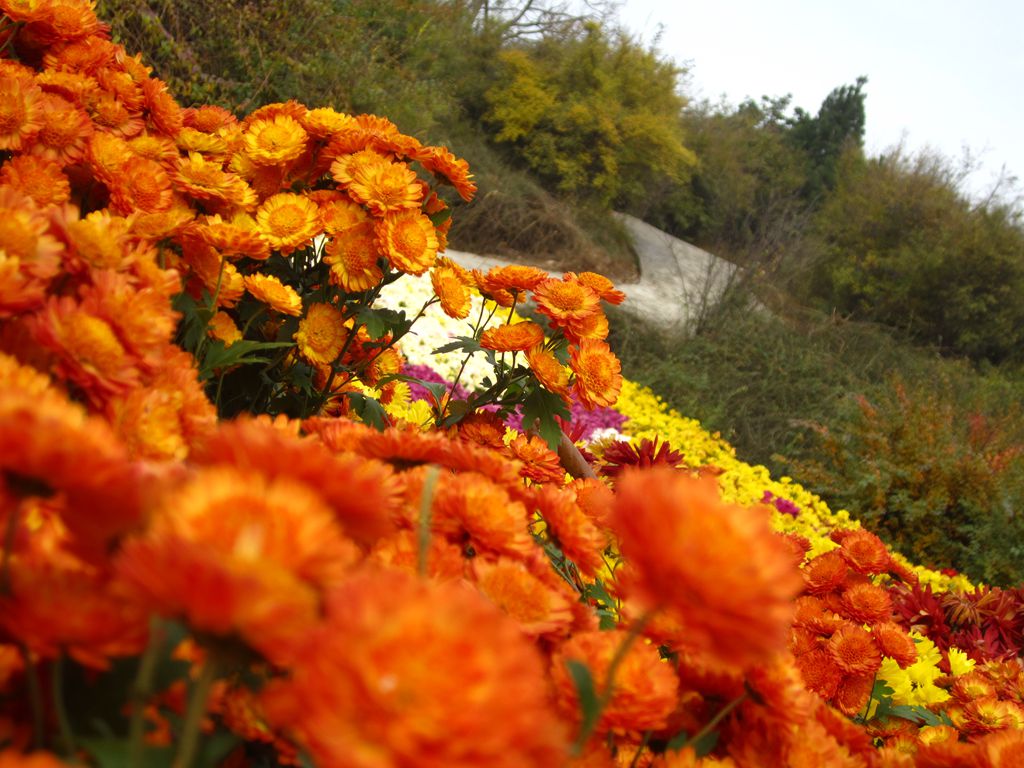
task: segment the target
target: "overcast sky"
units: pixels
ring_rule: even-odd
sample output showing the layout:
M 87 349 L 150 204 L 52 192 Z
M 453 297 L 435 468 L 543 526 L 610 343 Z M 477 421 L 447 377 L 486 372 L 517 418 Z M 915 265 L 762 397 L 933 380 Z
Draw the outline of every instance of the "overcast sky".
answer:
M 973 193 L 987 192 L 1003 167 L 1024 180 L 1024 3 L 1019 0 L 862 0 L 855 2 L 840 0 L 624 0 L 619 15 L 624 25 L 650 42 L 661 24 L 660 50 L 690 67 L 690 93 L 716 102 L 722 94 L 733 105 L 748 97 L 793 94 L 793 103 L 814 114 L 829 91 L 866 74 L 866 148 L 874 155 L 903 140 L 911 150 L 929 146 L 959 161 L 966 147 L 983 165 L 967 182 Z

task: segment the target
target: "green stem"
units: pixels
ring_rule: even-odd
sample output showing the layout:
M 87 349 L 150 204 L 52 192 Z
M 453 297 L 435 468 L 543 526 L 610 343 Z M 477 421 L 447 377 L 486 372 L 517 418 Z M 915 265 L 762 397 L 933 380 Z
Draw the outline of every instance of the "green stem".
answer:
M 38 676 L 38 670 L 32 659 L 31 653 L 27 645 L 23 642 L 19 642 L 18 647 L 25 670 L 26 683 L 32 716 L 33 747 L 40 749 L 45 747 L 45 736 L 44 715 L 41 688 Z
M 64 655 L 63 653 L 52 662 L 52 696 L 60 734 L 60 752 L 66 757 L 73 757 L 76 749 L 76 741 L 71 723 L 67 713 L 64 698 Z
M 748 698 L 748 694 L 744 692 L 728 703 L 699 731 L 691 738 L 687 740 L 687 744 L 692 744 L 707 736 L 721 721 L 746 699 Z
M 9 514 L 5 531 L 2 560 L 0 564 L 0 595 L 9 595 L 12 590 L 10 567 L 17 531 L 20 506 L 16 502 Z
M 432 502 L 437 481 L 439 476 L 440 468 L 436 465 L 430 465 L 426 471 L 420 503 L 420 510 L 418 528 L 417 569 L 421 577 L 427 576 L 429 550 L 431 531 Z
M 217 676 L 217 664 L 213 654 L 208 651 L 208 655 L 192 688 L 181 735 L 179 749 L 171 768 L 190 768 L 198 750 L 202 720 L 206 710 L 210 692 Z
M 151 616 L 149 624 L 149 640 L 140 662 L 131 692 L 132 713 L 130 727 L 129 756 L 128 768 L 142 768 L 143 764 L 144 734 L 145 726 L 144 714 L 146 704 L 153 686 L 157 664 L 164 641 L 164 629 L 162 620 L 156 616 Z
M 597 714 L 585 728 L 581 728 L 581 731 L 573 747 L 572 753 L 575 757 L 581 755 L 586 744 L 600 721 L 600 716 L 613 697 L 614 691 L 614 679 L 618 669 L 624 661 L 634 642 L 640 635 L 653 616 L 654 610 L 645 613 L 631 625 L 626 635 L 616 650 L 608 666 L 604 688 L 597 702 Z
M 652 732 L 649 730 L 644 732 L 642 741 L 632 759 L 629 768 L 636 768 L 640 756 L 644 749 L 649 743 Z

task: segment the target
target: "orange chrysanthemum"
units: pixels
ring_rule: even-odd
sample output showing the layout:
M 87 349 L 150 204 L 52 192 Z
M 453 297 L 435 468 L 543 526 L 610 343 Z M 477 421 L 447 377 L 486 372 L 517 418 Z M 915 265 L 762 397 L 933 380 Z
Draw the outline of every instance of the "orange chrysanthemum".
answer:
M 230 150 L 228 139 L 220 132 L 216 134 L 209 134 L 189 127 L 185 127 L 175 135 L 176 144 L 179 149 L 187 153 L 199 153 L 211 161 L 222 162 L 227 158 Z M 238 168 L 232 167 L 232 171 L 239 172 Z
M 515 623 L 482 597 L 456 583 L 433 583 L 396 570 L 366 571 L 354 574 L 329 597 L 324 627 L 310 636 L 288 679 L 272 683 L 262 696 L 270 722 L 293 731 L 318 765 L 358 768 L 428 764 L 456 768 L 535 766 L 539 768 L 562 766 L 565 736 L 548 701 L 544 670 L 537 651 Z
M 471 413 L 458 422 L 457 429 L 457 436 L 461 439 L 499 451 L 504 450 L 504 438 L 506 427 L 503 420 L 493 412 L 480 410 Z
M 41 344 L 59 357 L 58 371 L 79 385 L 92 400 L 99 401 L 111 394 L 125 391 L 136 384 L 139 376 L 138 361 L 131 356 L 111 323 L 69 297 L 52 297 L 37 319 L 37 335 Z
M 30 155 L 18 155 L 8 160 L 0 170 L 0 184 L 6 185 L 30 198 L 40 207 L 65 203 L 70 197 L 70 181 L 55 161 L 40 156 Z
M 213 105 L 205 105 L 198 107 L 184 109 L 183 114 L 183 121 L 184 125 L 205 133 L 214 133 L 221 129 L 237 124 L 237 118 L 228 110 L 222 107 Z
M 813 595 L 825 594 L 836 590 L 843 582 L 846 577 L 848 570 L 845 560 L 835 550 L 817 556 L 808 561 L 801 573 L 807 585 L 807 592 Z
M 592 576 L 603 566 L 603 553 L 609 543 L 609 537 L 585 514 L 576 501 L 575 494 L 569 490 L 547 486 L 534 493 L 534 504 L 547 525 L 549 535 L 568 558 L 572 560 L 585 575 Z
M 55 94 L 45 94 L 41 101 L 43 115 L 41 128 L 29 150 L 33 154 L 44 156 L 54 160 L 64 166 L 77 162 L 85 156 L 89 139 L 93 131 L 93 126 L 87 114 L 71 102 Z
M 330 266 L 331 281 L 345 290 L 351 292 L 365 291 L 378 285 L 384 276 L 378 262 L 380 255 L 374 229 L 372 222 L 367 221 L 336 232 L 326 245 L 323 260 Z
M 144 133 L 126 142 L 129 148 L 133 154 L 159 163 L 169 172 L 173 170 L 180 156 L 180 152 L 173 140 L 161 134 Z
M 843 592 L 839 606 L 839 614 L 859 623 L 873 624 L 890 620 L 892 613 L 892 602 L 886 590 L 871 583 L 855 583 Z
M 299 122 L 290 116 L 282 114 L 272 118 L 253 121 L 242 135 L 242 147 L 247 157 L 253 162 L 259 165 L 279 165 L 288 163 L 298 158 L 306 148 L 308 136 L 305 130 Z
M 35 75 L 35 83 L 45 92 L 54 93 L 63 97 L 80 107 L 87 103 L 94 98 L 99 88 L 97 81 L 92 77 L 84 73 L 47 69 Z
M 135 212 L 146 213 L 155 213 L 167 210 L 172 206 L 173 194 L 170 176 L 158 162 L 142 157 L 135 156 L 122 165 L 110 185 L 111 199 L 111 207 L 115 212 L 127 216 Z
M 198 199 L 205 200 L 221 201 L 247 208 L 256 202 L 255 194 L 241 177 L 224 171 L 219 163 L 207 159 L 197 152 L 189 152 L 188 156 L 180 160 L 176 170 L 171 176 L 177 188 Z
M 837 709 L 848 716 L 852 717 L 860 713 L 869 700 L 875 681 L 875 672 L 844 677 L 834 697 L 834 702 Z
M 191 441 L 212 430 L 216 422 L 216 414 L 198 382 L 196 372 L 189 367 L 181 366 L 175 372 L 172 366 L 166 366 L 167 370 L 150 382 L 108 402 L 107 411 L 110 421 L 133 457 L 158 461 L 181 461 L 188 456 Z
M 840 554 L 855 571 L 862 574 L 876 574 L 884 572 L 888 568 L 891 559 L 889 553 L 884 544 L 876 535 L 864 530 L 856 530 L 849 533 L 842 539 L 839 550 Z
M 255 273 L 244 277 L 245 289 L 255 298 L 277 312 L 297 317 L 302 314 L 302 299 L 292 286 L 284 285 L 279 278 L 269 275 Z
M 883 655 L 892 658 L 902 669 L 913 663 L 917 657 L 916 645 L 913 640 L 902 627 L 892 621 L 875 624 L 872 628 L 872 632 Z
M 270 248 L 260 235 L 254 218 L 247 213 L 238 212 L 227 222 L 218 215 L 205 217 L 192 232 L 226 256 L 246 256 L 250 258 L 261 260 L 268 258 L 270 254 Z
M 101 90 L 99 96 L 90 103 L 89 115 L 98 129 L 128 139 L 141 133 L 145 126 L 142 116 L 141 110 L 132 110 L 113 94 Z
M 828 649 L 837 665 L 846 672 L 854 675 L 873 674 L 879 669 L 881 662 L 881 653 L 871 633 L 856 624 L 847 624 L 834 633 L 828 643 Z
M 489 293 L 499 290 L 522 293 L 533 290 L 543 282 L 551 278 L 547 272 L 538 268 L 524 265 L 505 265 L 492 268 L 484 275 L 482 288 Z
M 439 175 L 449 182 L 456 190 L 462 199 L 468 202 L 472 200 L 477 190 L 477 186 L 473 180 L 466 160 L 458 158 L 445 147 L 428 146 L 420 148 L 411 155 L 430 172 Z
M 695 478 L 671 469 L 655 467 L 647 470 L 625 470 L 618 483 L 614 527 L 620 538 L 622 554 L 637 569 L 639 591 L 651 604 L 665 606 L 687 628 L 687 642 L 717 660 L 741 668 L 765 658 L 784 647 L 793 609 L 791 601 L 802 583 L 785 546 L 770 529 L 768 512 L 761 508 L 746 508 L 722 502 L 715 481 Z
M 826 649 L 815 649 L 796 657 L 796 664 L 809 691 L 816 693 L 826 700 L 834 697 L 843 678 L 844 673 Z
M 606 342 L 592 339 L 583 339 L 578 346 L 570 347 L 570 367 L 575 375 L 574 390 L 581 403 L 590 409 L 600 406 L 610 407 L 615 404 L 622 386 L 621 364 Z
M 511 500 L 505 488 L 475 473 L 439 477 L 433 501 L 433 529 L 453 542 L 467 542 L 478 552 L 482 550 L 515 556 L 533 552 L 534 544 L 527 530 L 527 515 L 525 507 L 519 502 Z M 421 495 L 424 470 L 417 469 L 407 473 L 410 498 L 416 500 L 417 506 Z
M 551 352 L 545 350 L 542 345 L 538 345 L 526 351 L 526 357 L 528 364 L 542 386 L 549 391 L 559 395 L 564 399 L 568 399 L 569 389 L 568 371 Z
M 182 249 L 185 263 L 191 268 L 192 274 L 199 284 L 215 297 L 218 306 L 234 306 L 245 293 L 244 279 L 235 266 L 222 257 L 214 248 L 195 238 L 185 238 Z
M 587 319 L 592 315 L 600 313 L 600 297 L 594 289 L 575 280 L 561 280 L 550 278 L 539 283 L 534 290 L 534 297 L 539 311 L 549 317 L 555 326 L 563 329 Z
M 677 705 L 679 682 L 671 665 L 661 659 L 655 646 L 639 642 L 631 645 L 615 671 L 611 697 L 602 712 L 595 732 L 657 730 L 665 727 L 668 717 Z M 609 667 L 628 634 L 623 630 L 579 632 L 565 642 L 552 657 L 551 676 L 555 686 L 560 707 L 567 716 L 577 720 L 581 717 L 581 708 L 576 687 L 567 665 L 569 661 L 582 662 L 589 669 L 597 691 L 602 693 L 608 684 Z
M 260 475 L 223 466 L 199 470 L 188 483 L 163 498 L 161 507 L 145 534 L 125 544 L 115 564 L 119 574 L 142 594 L 146 605 L 166 615 L 182 617 L 195 629 L 224 637 L 239 636 L 249 647 L 278 662 L 291 660 L 290 647 L 316 625 L 320 596 L 343 579 L 347 569 L 358 557 L 356 546 L 343 537 L 323 500 L 303 485 L 281 478 L 269 480 Z
M 416 210 L 404 210 L 394 213 L 389 213 L 376 224 L 376 232 L 380 248 L 391 264 L 396 268 L 404 272 L 416 275 L 421 275 L 435 264 L 438 247 L 438 241 L 432 224 L 428 218 Z
M 75 261 L 79 261 L 95 269 L 109 269 L 122 271 L 130 265 L 132 258 L 128 235 L 129 222 L 124 217 L 112 215 L 108 209 L 94 211 L 81 219 L 74 218 L 74 209 L 64 225 L 64 233 Z
M 324 230 L 329 234 L 334 234 L 352 227 L 373 221 L 367 211 L 343 192 L 338 190 L 317 190 L 309 194 L 310 199 L 317 203 Z
M 540 436 L 519 434 L 507 446 L 508 453 L 522 463 L 521 475 L 539 483 L 547 482 L 556 483 L 561 483 L 565 476 L 565 472 L 560 463 L 558 455 L 548 447 L 547 443 Z
M 585 271 L 578 274 L 572 273 L 565 273 L 563 278 L 567 280 L 574 279 L 590 287 L 596 291 L 602 299 L 610 304 L 617 305 L 621 304 L 626 298 L 624 293 L 615 289 L 613 283 L 606 277 L 598 273 Z
M 149 120 L 158 131 L 170 136 L 177 134 L 183 128 L 183 119 L 182 110 L 169 92 L 165 83 L 157 78 L 147 78 L 142 83 L 142 89 L 144 94 Z
M 299 439 L 294 429 L 288 432 L 271 424 L 269 420 L 237 419 L 220 425 L 217 432 L 208 438 L 190 457 L 191 462 L 204 465 L 223 465 L 246 471 L 254 471 L 269 479 L 282 478 L 306 486 L 330 506 L 336 521 L 342 525 L 346 535 L 367 546 L 394 529 L 390 518 L 400 504 L 398 482 L 390 467 L 383 462 L 350 453 L 335 454 L 316 438 Z M 347 426 L 354 423 L 342 420 Z
M 320 221 L 317 205 L 304 196 L 291 193 L 280 193 L 266 199 L 256 212 L 257 227 L 266 242 L 285 256 L 310 243 L 320 230 Z
M 94 175 L 104 183 L 112 183 L 116 178 L 118 171 L 127 161 L 133 157 L 129 144 L 122 138 L 109 134 L 99 132 L 93 134 L 89 142 L 86 152 L 86 160 Z
M 297 343 L 300 354 L 309 362 L 315 365 L 330 365 L 337 359 L 349 333 L 342 312 L 330 304 L 316 303 L 309 307 L 306 315 L 300 322 L 294 337 Z
M 441 257 L 431 272 L 431 281 L 435 295 L 439 298 L 442 309 L 447 315 L 456 319 L 463 319 L 467 317 L 470 311 L 472 303 L 468 287 L 468 276 L 462 268 L 446 258 Z
M 541 344 L 544 339 L 544 333 L 542 327 L 531 321 L 525 321 L 519 323 L 504 325 L 485 330 L 481 336 L 480 343 L 483 348 L 500 352 L 525 351 Z
M 235 322 L 229 315 L 222 311 L 218 311 L 211 319 L 207 334 L 212 338 L 222 341 L 226 347 L 230 347 L 233 343 L 242 339 L 242 335 Z
M 473 578 L 479 590 L 507 614 L 514 618 L 525 634 L 532 636 L 558 637 L 567 635 L 574 619 L 572 607 L 575 601 L 572 595 L 555 588 L 536 575 L 520 560 L 500 556 L 495 562 L 476 557 L 472 560 Z M 550 571 L 548 564 L 541 561 L 540 566 Z
M 332 163 L 331 172 L 338 183 L 342 185 L 353 199 L 366 206 L 376 215 L 382 217 L 389 213 L 419 208 L 423 200 L 423 189 L 415 173 L 404 164 L 394 162 L 370 149 L 351 155 L 342 157 Z
M 58 273 L 63 247 L 49 232 L 46 216 L 28 199 L 9 187 L 0 187 L 0 279 L 0 317 L 41 306 L 49 280 Z
M 326 138 L 333 134 L 346 129 L 353 125 L 355 119 L 348 114 L 340 113 L 330 107 L 322 107 L 308 110 L 302 119 L 302 125 L 309 134 L 320 139 Z
M 43 101 L 44 93 L 28 77 L 6 76 L 0 79 L 0 150 L 9 150 L 20 151 L 33 141 L 44 125 Z

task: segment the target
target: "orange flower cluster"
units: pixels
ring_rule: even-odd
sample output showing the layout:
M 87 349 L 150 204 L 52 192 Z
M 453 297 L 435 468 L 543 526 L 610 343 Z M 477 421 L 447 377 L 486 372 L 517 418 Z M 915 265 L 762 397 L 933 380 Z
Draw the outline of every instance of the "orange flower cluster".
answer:
M 559 396 L 568 403 L 571 390 L 587 408 L 614 405 L 622 385 L 621 364 L 606 342 L 609 326 L 600 301 L 619 305 L 625 297 L 607 278 L 592 272 L 567 273 L 559 280 L 534 267 L 515 265 L 495 267 L 485 273 L 476 270 L 469 272 L 448 261 L 437 267 L 432 274 L 433 286 L 445 312 L 453 317 L 464 318 L 468 312 L 470 291 L 475 290 L 498 306 L 514 310 L 519 302 L 533 301 L 539 311 L 548 318 L 551 334 L 546 341 L 543 327 L 532 321 L 512 322 L 512 312 L 508 323 L 483 331 L 479 344 L 485 349 L 501 353 L 524 353 L 530 372 L 543 388 Z
M 881 542 L 864 531 L 837 533 L 838 550 L 804 562 L 807 543 L 770 532 L 765 511 L 724 504 L 712 483 L 668 466 L 622 470 L 614 489 L 598 478 L 569 481 L 556 454 L 532 434 L 506 440 L 498 418 L 477 412 L 445 431 L 394 422 L 380 431 L 350 419 L 334 396 L 369 385 L 394 398 L 401 359 L 388 332 L 371 334 L 356 294 L 371 294 L 388 272 L 431 272 L 444 311 L 464 317 L 472 289 L 508 308 L 530 297 L 551 323 L 550 338 L 533 322 L 515 322 L 487 333 L 482 346 L 523 356 L 545 389 L 595 405 L 613 401 L 621 381 L 600 303 L 622 300 L 608 281 L 589 272 L 557 279 L 523 266 L 472 274 L 435 255 L 444 246 L 443 202 L 411 169 L 413 162 L 467 198 L 474 192 L 466 164 L 443 149 L 422 146 L 383 119 L 287 104 L 269 105 L 241 121 L 218 107 L 182 110 L 142 63 L 111 42 L 87 0 L 0 1 L 0 311 L 0 766 L 60 766 L 47 747 L 93 765 L 122 754 L 187 766 L 203 733 L 230 732 L 241 742 L 219 765 L 267 764 L 407 768 L 443 766 L 790 766 L 1018 765 L 1024 745 L 1024 674 L 1017 659 L 947 679 L 949 726 L 918 727 L 898 717 L 855 724 L 883 658 L 912 663 L 915 645 L 891 620 L 892 606 L 877 581 L 896 568 Z M 219 422 L 192 355 L 171 343 L 175 334 L 227 349 L 253 331 L 288 346 L 279 364 L 313 378 L 326 403 L 301 422 L 275 412 Z M 285 268 L 316 256 L 307 246 L 324 233 L 317 283 L 293 279 Z M 203 328 L 178 327 L 182 316 L 209 319 Z M 89 708 L 65 718 L 67 703 Z
M 839 548 L 808 560 L 802 571 L 806 594 L 798 600 L 790 645 L 808 688 L 834 704 L 841 711 L 851 716 L 861 711 L 868 702 L 883 656 L 891 657 L 902 667 L 908 667 L 917 657 L 914 642 L 904 630 L 893 622 L 893 607 L 887 591 L 872 582 L 872 578 L 890 570 L 890 556 L 884 544 L 868 531 L 837 531 L 832 537 L 840 543 Z

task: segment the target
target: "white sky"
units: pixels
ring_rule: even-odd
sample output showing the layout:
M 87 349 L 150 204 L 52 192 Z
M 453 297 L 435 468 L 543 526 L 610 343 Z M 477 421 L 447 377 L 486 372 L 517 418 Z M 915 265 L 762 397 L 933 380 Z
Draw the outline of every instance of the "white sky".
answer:
M 690 68 L 689 94 L 716 102 L 722 94 L 733 105 L 748 97 L 793 95 L 793 104 L 814 114 L 829 91 L 866 74 L 866 149 L 874 155 L 902 140 L 912 151 L 927 146 L 959 161 L 967 148 L 983 165 L 967 180 L 968 189 L 977 194 L 988 192 L 1003 165 L 1024 182 L 1024 1 L 1010 0 L 805 0 L 624 0 L 618 15 L 625 26 L 649 43 L 662 24 L 660 50 Z

